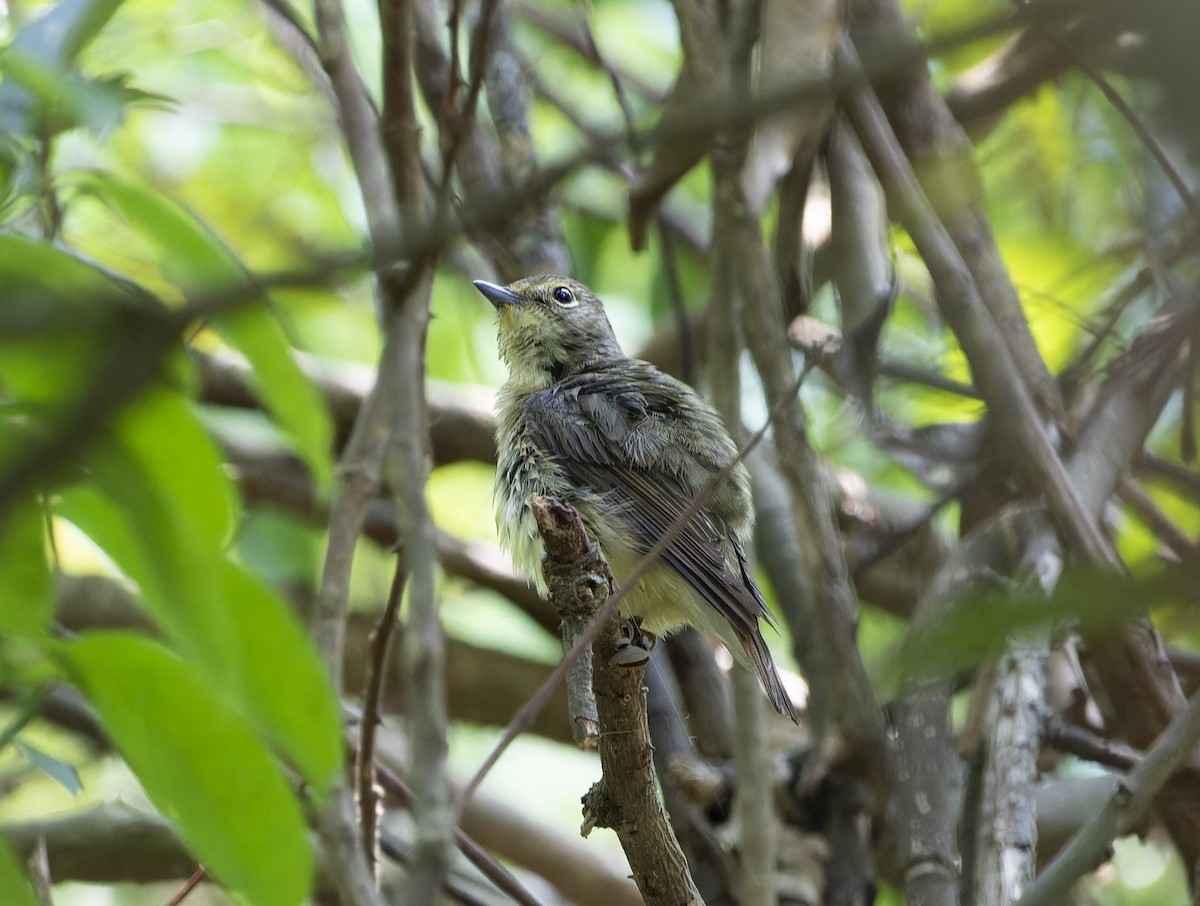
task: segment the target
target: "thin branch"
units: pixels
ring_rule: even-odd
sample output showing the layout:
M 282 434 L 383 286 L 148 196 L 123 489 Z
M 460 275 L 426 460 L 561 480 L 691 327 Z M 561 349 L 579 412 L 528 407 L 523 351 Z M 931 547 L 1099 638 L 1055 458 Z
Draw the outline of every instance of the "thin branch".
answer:
M 455 827 L 455 844 L 463 855 L 500 890 L 522 906 L 541 906 L 540 902 L 500 863 L 461 828 Z M 383 790 L 397 800 L 401 807 L 411 810 L 413 798 L 412 791 L 405 779 L 385 765 L 373 760 L 375 775 Z M 361 749 L 353 753 L 356 761 L 362 760 Z
M 375 749 L 376 731 L 381 719 L 380 711 L 394 626 L 397 622 L 405 579 L 404 556 L 399 554 L 385 607 L 370 641 L 363 701 L 359 743 L 355 751 L 356 794 L 364 847 L 369 868 L 378 875 L 378 836 L 381 804 L 377 793 L 375 765 Z
M 1193 696 L 1185 710 L 1177 713 L 1137 766 L 1120 781 L 1102 812 L 1081 829 L 1029 887 L 1016 906 L 1050 906 L 1063 902 L 1075 882 L 1105 858 L 1114 840 L 1132 829 L 1149 808 L 1172 775 L 1190 756 L 1200 739 L 1200 693 Z
M 703 904 L 659 798 L 648 728 L 642 666 L 626 666 L 618 661 L 621 640 L 620 621 L 616 613 L 605 619 L 599 617 L 614 582 L 600 548 L 590 541 L 576 512 L 563 502 L 548 498 L 536 498 L 534 513 L 545 548 L 547 578 L 557 611 L 586 612 L 601 628 L 592 642 L 594 691 L 600 730 L 599 744 L 602 778 L 584 797 L 584 836 L 596 825 L 615 830 L 647 906 Z
M 1200 554 L 1200 545 L 1190 537 L 1167 515 L 1141 486 L 1130 478 L 1124 478 L 1118 490 L 1119 496 L 1169 551 L 1181 560 L 1188 560 Z
M 1131 770 L 1141 761 L 1142 753 L 1117 741 L 1102 738 L 1079 726 L 1059 719 L 1051 719 L 1046 722 L 1045 743 L 1058 750 L 1088 761 L 1126 771 Z
M 179 906 L 204 879 L 206 875 L 206 870 L 201 866 L 192 874 L 176 892 L 167 903 L 166 906 Z
M 1153 158 L 1175 190 L 1196 225 L 1200 228 L 1200 199 L 1190 190 L 1178 169 L 1166 154 L 1161 143 L 1152 135 L 1149 129 L 1104 75 L 1049 27 L 1041 27 L 1039 32 L 1092 81 L 1113 108 L 1124 119 L 1143 146 Z

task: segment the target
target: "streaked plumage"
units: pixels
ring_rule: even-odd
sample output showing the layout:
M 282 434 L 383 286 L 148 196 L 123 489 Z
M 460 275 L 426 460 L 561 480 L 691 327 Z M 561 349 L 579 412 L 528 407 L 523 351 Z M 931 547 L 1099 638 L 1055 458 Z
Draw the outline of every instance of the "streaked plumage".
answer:
M 475 285 L 498 308 L 500 353 L 509 367 L 509 379 L 499 394 L 496 505 L 500 540 L 520 569 L 547 593 L 541 565 L 542 545 L 528 501 L 533 494 L 557 497 L 573 505 L 608 559 L 619 583 L 737 452 L 717 413 L 688 386 L 623 353 L 599 301 L 585 286 L 567 277 L 543 275 L 520 280 L 504 288 L 478 280 Z M 722 638 L 738 660 L 753 667 L 777 711 L 797 719 L 758 627 L 759 619 L 773 621 L 748 567 L 742 542 L 753 523 L 747 471 L 740 464 L 733 468 L 704 507 L 690 518 L 667 547 L 660 562 L 625 599 L 624 615 L 640 617 L 645 630 L 662 635 L 689 623 Z

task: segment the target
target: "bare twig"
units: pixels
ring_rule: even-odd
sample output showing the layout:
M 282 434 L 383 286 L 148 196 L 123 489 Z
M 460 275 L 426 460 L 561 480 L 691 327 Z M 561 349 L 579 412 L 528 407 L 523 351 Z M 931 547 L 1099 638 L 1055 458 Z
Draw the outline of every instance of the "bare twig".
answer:
M 1200 228 L 1200 200 L 1190 189 L 1178 169 L 1166 154 L 1163 147 L 1103 73 L 1088 61 L 1050 27 L 1042 27 L 1039 32 L 1091 80 L 1118 114 L 1124 119 L 1143 146 L 1155 161 L 1175 190 L 1196 225 Z
M 1137 518 L 1141 520 L 1167 548 L 1173 554 L 1181 560 L 1187 560 L 1196 556 L 1200 551 L 1200 545 L 1186 534 L 1159 506 L 1141 486 L 1130 478 L 1124 478 L 1118 490 L 1119 496 L 1133 511 Z
M 1051 719 L 1046 722 L 1045 737 L 1046 744 L 1058 750 L 1089 761 L 1126 771 L 1136 766 L 1141 759 L 1142 753 L 1117 741 L 1102 738 L 1077 725 L 1068 723 L 1058 719 Z
M 175 893 L 167 903 L 166 906 L 179 906 L 187 897 L 200 883 L 206 877 L 206 870 L 201 866 L 196 869 L 193 873 Z
M 455 827 L 455 844 L 465 857 L 500 890 L 522 906 L 540 906 L 540 902 L 503 866 L 461 828 Z M 374 772 L 382 789 L 396 799 L 403 808 L 412 808 L 413 793 L 407 782 L 398 774 L 385 765 L 375 761 Z M 362 757 L 361 750 L 354 752 L 355 761 L 360 761 Z

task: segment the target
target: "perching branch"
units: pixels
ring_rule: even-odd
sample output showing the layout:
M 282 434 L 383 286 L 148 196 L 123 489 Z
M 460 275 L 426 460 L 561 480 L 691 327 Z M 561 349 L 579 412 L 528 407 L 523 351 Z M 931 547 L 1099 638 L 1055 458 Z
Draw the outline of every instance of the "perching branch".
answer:
M 604 620 L 592 643 L 594 692 L 600 728 L 599 747 L 603 777 L 584 797 L 584 834 L 597 825 L 615 830 L 647 906 L 702 905 L 701 899 L 659 799 L 648 727 L 642 668 L 614 664 L 621 638 L 619 619 L 615 614 Z M 613 584 L 610 570 L 599 549 L 589 540 L 575 511 L 560 501 L 541 497 L 534 510 L 546 550 L 545 568 L 551 599 L 559 612 L 586 613 L 595 621 Z

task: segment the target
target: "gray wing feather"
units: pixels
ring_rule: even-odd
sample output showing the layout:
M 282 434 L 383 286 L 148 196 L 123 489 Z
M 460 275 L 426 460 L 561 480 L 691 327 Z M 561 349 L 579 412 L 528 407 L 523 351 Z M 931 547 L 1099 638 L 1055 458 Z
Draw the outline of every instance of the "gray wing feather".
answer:
M 551 456 L 574 485 L 615 499 L 639 534 L 639 549 L 649 551 L 691 504 L 694 497 L 685 478 L 665 465 L 661 441 L 642 424 L 649 417 L 670 419 L 678 414 L 667 411 L 649 412 L 646 399 L 629 379 L 599 374 L 592 374 L 533 395 L 525 402 L 524 421 L 531 440 Z M 757 629 L 758 618 L 772 619 L 755 584 L 750 580 L 736 535 L 717 523 L 703 507 L 686 521 L 664 551 L 663 561 L 682 577 L 731 624 L 740 638 Z M 725 551 L 728 542 L 738 554 L 738 565 L 730 564 Z M 706 477 L 716 472 L 711 463 L 696 461 Z M 681 451 L 672 449 L 672 458 L 678 461 Z

